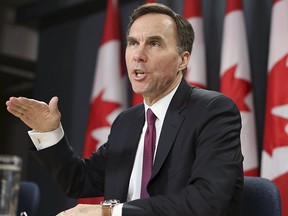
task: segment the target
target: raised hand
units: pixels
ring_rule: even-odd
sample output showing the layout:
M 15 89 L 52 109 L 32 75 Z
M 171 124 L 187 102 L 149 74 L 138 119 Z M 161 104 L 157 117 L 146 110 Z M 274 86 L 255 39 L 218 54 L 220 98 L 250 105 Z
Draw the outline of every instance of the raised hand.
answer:
M 55 130 L 60 124 L 61 114 L 58 109 L 58 97 L 53 97 L 48 104 L 44 102 L 26 98 L 24 97 L 11 97 L 6 103 L 7 109 L 10 113 L 19 118 L 29 127 L 38 132 L 46 132 Z

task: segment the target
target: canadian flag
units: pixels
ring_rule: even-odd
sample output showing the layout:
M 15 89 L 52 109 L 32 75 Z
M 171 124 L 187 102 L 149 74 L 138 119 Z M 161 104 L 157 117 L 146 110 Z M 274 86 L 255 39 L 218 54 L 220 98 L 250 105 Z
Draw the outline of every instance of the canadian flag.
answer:
M 132 101 L 131 105 L 133 106 L 138 104 L 143 103 L 143 96 L 140 94 L 136 94 L 138 93 L 133 92 L 132 97 Z M 145 2 L 149 3 L 153 3 L 157 1 L 155 0 L 148 0 Z
M 207 87 L 206 72 L 205 49 L 204 36 L 203 25 L 203 21 L 201 9 L 201 0 L 185 0 L 183 8 L 183 15 L 191 24 L 194 30 L 195 34 L 195 38 L 193 46 L 193 51 L 192 51 L 186 74 L 186 79 L 188 83 L 194 86 L 205 88 Z
M 261 176 L 268 179 L 273 180 L 280 190 L 282 205 L 282 215 L 288 216 L 288 0 L 274 0 L 272 11 L 271 29 L 270 38 L 268 68 L 267 90 L 266 105 L 264 139 L 262 155 Z
M 126 98 L 127 79 L 122 66 L 123 64 L 122 60 L 121 39 L 120 18 L 119 11 L 118 0 L 108 0 L 107 3 L 106 15 L 102 39 L 97 58 L 95 74 L 92 89 L 90 111 L 88 126 L 85 137 L 85 143 L 83 157 L 88 157 L 99 148 L 102 144 L 106 142 L 110 129 L 112 123 L 116 117 L 126 106 L 127 101 Z M 87 198 L 89 199 L 80 199 L 80 203 L 95 203 L 95 200 Z
M 236 104 L 240 112 L 242 121 L 242 128 L 240 138 L 241 140 L 242 150 L 244 157 L 244 175 L 251 176 L 258 176 L 259 170 L 258 165 L 257 148 L 254 110 L 253 97 L 251 85 L 251 79 L 249 59 L 248 49 L 242 4 L 242 0 L 227 0 L 226 5 L 226 13 L 224 21 L 224 25 L 222 45 L 220 77 L 220 91 L 232 99 Z

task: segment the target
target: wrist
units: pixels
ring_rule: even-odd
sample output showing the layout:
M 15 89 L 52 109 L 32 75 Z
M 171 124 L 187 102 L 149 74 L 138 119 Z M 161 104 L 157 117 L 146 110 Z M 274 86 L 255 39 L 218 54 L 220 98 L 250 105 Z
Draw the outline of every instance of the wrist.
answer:
M 119 200 L 111 199 L 109 200 L 105 200 L 100 203 L 102 207 L 102 216 L 112 216 L 113 208 L 116 205 L 120 203 Z

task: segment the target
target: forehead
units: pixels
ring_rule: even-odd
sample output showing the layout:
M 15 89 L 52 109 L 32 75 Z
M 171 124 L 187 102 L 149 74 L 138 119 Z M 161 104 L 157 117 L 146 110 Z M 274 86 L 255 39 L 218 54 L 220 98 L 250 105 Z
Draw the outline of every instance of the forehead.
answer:
M 165 14 L 159 14 L 153 13 L 151 14 L 146 14 L 142 16 L 135 20 L 131 27 L 129 34 L 135 36 L 139 34 L 156 35 L 163 34 L 167 36 L 167 35 L 176 36 L 176 25 L 171 17 Z

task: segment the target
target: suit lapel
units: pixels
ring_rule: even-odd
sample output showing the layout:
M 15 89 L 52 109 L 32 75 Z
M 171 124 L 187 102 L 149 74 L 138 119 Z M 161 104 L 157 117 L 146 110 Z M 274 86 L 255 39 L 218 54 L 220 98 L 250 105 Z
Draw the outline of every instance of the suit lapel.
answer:
M 164 162 L 172 146 L 179 130 L 180 126 L 181 126 L 184 119 L 183 117 L 178 114 L 172 113 L 165 117 L 165 120 L 162 128 L 161 135 L 159 141 L 155 159 L 154 166 L 153 164 L 152 179 L 158 173 Z
M 185 80 L 182 81 L 171 101 L 167 111 L 161 132 L 160 136 L 157 150 L 153 167 L 151 179 L 155 177 L 163 165 L 173 145 L 183 121 L 184 121 L 184 116 L 181 115 L 181 111 L 185 108 L 186 102 L 189 98 L 191 87 L 187 84 Z
M 122 169 L 120 175 L 119 173 L 120 179 L 116 178 L 123 183 L 123 186 L 114 190 L 114 194 L 118 192 L 119 192 L 120 200 L 122 201 L 126 201 L 130 178 L 133 167 L 137 149 L 140 137 L 144 123 L 145 119 L 144 114 L 144 105 L 142 105 L 142 107 L 137 110 L 136 116 L 134 116 L 133 120 L 127 121 L 127 124 L 129 124 L 129 130 L 131 133 L 124 135 L 128 137 L 121 139 L 126 141 L 123 143 L 124 147 L 122 148 L 122 152 L 120 158 L 122 159 L 118 162 L 121 163 L 121 167 L 125 167 L 125 169 Z

